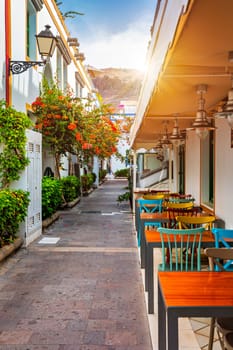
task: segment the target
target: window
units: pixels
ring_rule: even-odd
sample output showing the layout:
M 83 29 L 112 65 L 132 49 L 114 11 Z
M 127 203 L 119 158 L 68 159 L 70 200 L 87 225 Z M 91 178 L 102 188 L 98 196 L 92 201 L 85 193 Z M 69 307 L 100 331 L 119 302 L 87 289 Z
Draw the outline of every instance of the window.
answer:
M 31 1 L 32 0 L 28 0 L 27 3 L 27 24 L 26 31 L 27 29 L 26 44 L 26 55 L 32 60 L 36 60 L 36 41 L 35 37 L 36 33 L 36 11 Z
M 67 75 L 67 64 L 64 58 L 59 50 L 57 50 L 57 80 L 58 86 L 63 92 L 67 87 L 68 80 Z
M 75 80 L 76 78 L 75 83 L 76 81 L 75 89 L 76 97 L 82 98 L 83 96 L 83 91 L 84 83 L 79 72 L 76 72 L 75 75 Z
M 68 78 L 68 66 L 71 62 L 71 59 L 68 51 L 64 43 L 61 38 L 62 37 L 57 36 L 57 76 L 58 84 L 59 88 L 63 91 L 67 88 Z
M 202 141 L 201 148 L 201 204 L 211 209 L 213 209 L 214 205 L 214 131 L 210 131 L 208 136 Z

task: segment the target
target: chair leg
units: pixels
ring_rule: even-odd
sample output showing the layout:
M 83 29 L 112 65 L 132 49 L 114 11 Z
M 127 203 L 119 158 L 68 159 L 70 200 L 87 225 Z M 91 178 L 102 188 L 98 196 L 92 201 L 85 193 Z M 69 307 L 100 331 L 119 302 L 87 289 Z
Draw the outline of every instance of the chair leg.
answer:
M 210 329 L 209 335 L 209 339 L 208 350 L 212 350 L 213 346 L 214 333 L 215 327 L 215 318 L 211 318 Z
M 224 335 L 218 330 L 218 327 L 217 329 L 217 333 L 220 345 L 222 350 L 229 349 L 225 347 Z

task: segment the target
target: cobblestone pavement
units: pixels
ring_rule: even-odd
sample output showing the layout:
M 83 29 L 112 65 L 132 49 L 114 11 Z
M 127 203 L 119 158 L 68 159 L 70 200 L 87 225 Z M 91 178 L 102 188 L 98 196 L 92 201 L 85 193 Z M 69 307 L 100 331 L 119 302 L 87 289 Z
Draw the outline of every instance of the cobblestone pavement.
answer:
M 78 205 L 73 208 L 61 212 L 60 219 L 44 231 L 43 235 L 26 248 L 22 248 L 14 255 L 0 265 L 0 350 L 148 350 L 152 349 L 137 248 L 130 210 L 128 205 L 118 205 L 116 200 L 118 195 L 126 191 L 127 180 L 108 180 L 87 197 L 83 197 Z

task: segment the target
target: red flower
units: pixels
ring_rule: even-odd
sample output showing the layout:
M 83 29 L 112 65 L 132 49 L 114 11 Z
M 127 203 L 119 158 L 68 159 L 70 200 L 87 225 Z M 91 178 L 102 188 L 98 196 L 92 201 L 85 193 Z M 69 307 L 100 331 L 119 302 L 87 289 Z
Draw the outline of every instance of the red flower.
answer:
M 83 150 L 87 149 L 91 149 L 92 148 L 92 144 L 88 143 L 89 142 L 84 142 L 82 146 L 82 149 L 85 149 Z
M 75 136 L 75 137 L 77 141 L 81 141 L 82 140 L 82 136 L 78 131 Z
M 70 130 L 72 130 L 76 129 L 76 124 L 74 123 L 70 123 L 68 126 L 69 131 Z

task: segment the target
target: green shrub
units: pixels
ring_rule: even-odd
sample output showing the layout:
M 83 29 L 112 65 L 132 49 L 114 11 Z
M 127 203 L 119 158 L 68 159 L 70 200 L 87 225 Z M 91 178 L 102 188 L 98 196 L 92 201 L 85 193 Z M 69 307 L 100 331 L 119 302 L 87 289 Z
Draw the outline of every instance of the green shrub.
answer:
M 93 182 L 93 177 L 91 173 L 87 173 L 89 174 L 83 175 L 81 176 L 82 190 L 84 192 L 86 192 L 92 188 Z
M 68 176 L 60 179 L 61 182 L 62 190 L 63 195 L 66 202 L 70 202 L 80 196 L 80 181 L 78 177 L 74 176 Z
M 128 177 L 129 175 L 129 168 L 125 168 L 125 169 L 116 170 L 114 174 L 115 177 Z
M 50 177 L 45 176 L 42 180 L 42 218 L 45 219 L 51 216 L 61 205 L 63 201 L 62 194 L 62 185 L 60 180 Z
M 93 171 L 91 174 L 93 178 L 93 183 L 95 183 L 97 177 L 95 173 Z
M 0 191 L 0 247 L 13 242 L 17 236 L 17 232 L 19 228 L 19 224 L 23 221 L 27 214 L 27 209 L 30 202 L 29 193 L 22 190 L 14 190 L 6 189 Z
M 104 179 L 107 174 L 107 170 L 103 169 L 102 168 L 99 172 L 99 179 L 100 181 L 104 180 Z
M 126 192 L 118 196 L 117 200 L 118 202 L 129 201 L 130 200 L 130 196 L 131 196 L 129 191 Z
M 4 144 L 4 146 L 1 150 L 0 155 L 0 178 L 1 188 L 8 188 L 11 182 L 20 178 L 20 174 L 25 168 L 29 163 L 26 153 L 26 144 L 27 140 L 26 135 L 26 129 L 31 126 L 31 122 L 28 116 L 24 113 L 20 112 L 16 110 L 12 107 L 7 105 L 4 100 L 0 100 L 0 144 Z

